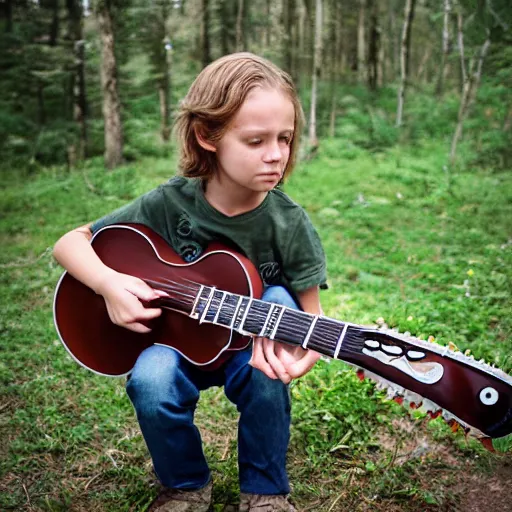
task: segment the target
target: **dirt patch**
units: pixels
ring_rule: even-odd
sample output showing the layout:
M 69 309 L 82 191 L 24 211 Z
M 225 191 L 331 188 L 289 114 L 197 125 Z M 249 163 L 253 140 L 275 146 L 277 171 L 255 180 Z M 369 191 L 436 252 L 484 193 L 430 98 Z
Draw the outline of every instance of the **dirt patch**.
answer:
M 512 457 L 507 457 L 497 460 L 490 469 L 489 474 L 478 473 L 461 475 L 461 480 L 458 492 L 461 498 L 459 512 L 503 512 L 512 511 Z

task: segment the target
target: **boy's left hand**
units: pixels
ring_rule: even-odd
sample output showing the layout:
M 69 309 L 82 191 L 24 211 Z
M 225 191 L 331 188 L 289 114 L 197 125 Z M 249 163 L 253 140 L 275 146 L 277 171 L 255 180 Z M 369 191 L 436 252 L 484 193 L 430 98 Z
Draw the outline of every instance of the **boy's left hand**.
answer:
M 259 337 L 254 339 L 252 357 L 249 364 L 260 370 L 271 379 L 279 379 L 287 385 L 293 379 L 301 377 L 309 371 L 315 364 L 322 355 L 312 350 L 305 350 L 298 346 L 293 346 Z
M 305 350 L 300 346 L 294 346 L 283 343 L 272 341 L 266 338 L 258 337 L 254 339 L 252 357 L 249 364 L 260 370 L 271 379 L 279 379 L 287 385 L 293 379 L 301 377 L 309 371 L 315 364 L 322 355 L 312 350 Z M 303 311 L 318 315 L 323 315 L 319 299 L 319 290 L 318 285 L 297 293 Z

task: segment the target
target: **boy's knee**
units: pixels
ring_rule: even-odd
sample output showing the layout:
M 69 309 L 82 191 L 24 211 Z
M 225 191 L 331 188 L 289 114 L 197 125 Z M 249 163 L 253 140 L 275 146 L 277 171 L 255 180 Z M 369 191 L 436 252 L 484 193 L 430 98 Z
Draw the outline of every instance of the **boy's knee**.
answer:
M 251 378 L 252 382 L 252 389 L 255 390 L 251 398 L 256 407 L 264 413 L 278 413 L 282 410 L 289 414 L 290 408 L 290 396 L 288 386 L 278 379 L 272 379 L 268 377 L 262 372 L 256 369 L 252 369 L 252 374 Z

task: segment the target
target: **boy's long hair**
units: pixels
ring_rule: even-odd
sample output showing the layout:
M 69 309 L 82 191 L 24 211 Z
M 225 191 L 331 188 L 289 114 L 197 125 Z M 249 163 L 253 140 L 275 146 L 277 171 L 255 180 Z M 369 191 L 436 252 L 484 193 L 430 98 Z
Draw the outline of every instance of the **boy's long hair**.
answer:
M 256 87 L 267 87 L 281 90 L 293 103 L 295 112 L 294 133 L 290 146 L 290 155 L 283 175 L 283 179 L 291 174 L 295 164 L 300 136 L 304 123 L 304 116 L 296 90 L 290 76 L 268 60 L 247 52 L 224 56 L 205 67 L 197 77 L 180 105 L 175 124 L 175 128 L 180 148 L 179 167 L 184 176 L 200 178 L 207 181 L 213 176 L 217 169 L 217 160 L 216 153 L 202 149 L 197 140 L 196 133 L 200 134 L 204 139 L 213 144 L 220 140 L 228 128 L 231 121 L 242 105 L 250 91 Z

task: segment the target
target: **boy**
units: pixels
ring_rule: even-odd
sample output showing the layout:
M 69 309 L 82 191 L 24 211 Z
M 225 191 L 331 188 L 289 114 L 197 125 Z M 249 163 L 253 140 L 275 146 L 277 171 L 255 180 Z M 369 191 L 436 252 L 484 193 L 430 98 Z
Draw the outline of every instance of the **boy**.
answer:
M 144 308 L 141 302 L 158 298 L 162 294 L 137 278 L 116 272 L 103 264 L 89 244 L 93 233 L 106 225 L 125 222 L 137 222 L 147 225 L 162 236 L 187 262 L 197 259 L 211 241 L 222 241 L 242 251 L 257 267 L 265 284 L 264 300 L 320 314 L 319 287 L 325 285 L 325 258 L 319 239 L 304 210 L 275 187 L 293 171 L 303 117 L 299 101 L 290 77 L 268 61 L 246 52 L 223 57 L 206 67 L 197 77 L 181 105 L 176 124 L 180 150 L 180 175 L 128 205 L 92 224 L 80 227 L 64 235 L 55 246 L 55 258 L 76 278 L 103 296 L 111 319 L 116 324 L 141 333 L 151 329 L 142 323 L 161 315 L 159 308 Z M 203 454 L 199 432 L 192 421 L 200 390 L 223 384 L 227 396 L 240 411 L 238 448 L 241 497 L 240 511 L 266 512 L 295 510 L 286 498 L 289 488 L 285 465 L 290 423 L 290 402 L 287 384 L 310 370 L 319 358 L 317 353 L 257 338 L 250 349 L 237 352 L 219 367 L 201 368 L 194 366 L 172 349 L 155 345 L 145 350 L 139 357 L 127 384 L 127 392 L 132 402 L 157 475 L 165 488 L 148 510 L 152 512 L 179 511 L 204 511 L 209 510 L 212 484 L 210 472 Z

